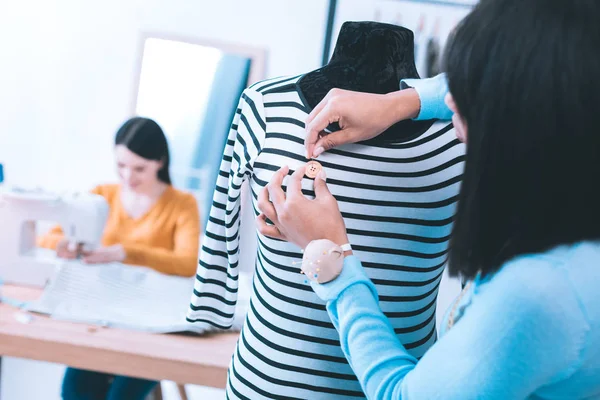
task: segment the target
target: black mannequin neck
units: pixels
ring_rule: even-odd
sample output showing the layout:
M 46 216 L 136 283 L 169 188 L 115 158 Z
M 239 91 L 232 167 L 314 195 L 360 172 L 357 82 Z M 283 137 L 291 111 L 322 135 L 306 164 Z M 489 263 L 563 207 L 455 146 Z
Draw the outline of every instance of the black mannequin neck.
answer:
M 414 61 L 414 36 L 411 30 L 394 25 L 371 22 L 346 22 L 341 29 L 332 58 L 328 65 L 307 74 L 299 80 L 298 84 L 308 106 L 312 109 L 322 100 L 331 89 L 336 88 L 369 93 L 385 94 L 399 90 L 400 79 L 419 78 Z M 397 143 L 411 139 L 425 132 L 431 126 L 432 122 L 403 121 L 393 126 L 381 135 L 368 143 L 376 144 Z M 335 124 L 330 130 L 339 130 Z

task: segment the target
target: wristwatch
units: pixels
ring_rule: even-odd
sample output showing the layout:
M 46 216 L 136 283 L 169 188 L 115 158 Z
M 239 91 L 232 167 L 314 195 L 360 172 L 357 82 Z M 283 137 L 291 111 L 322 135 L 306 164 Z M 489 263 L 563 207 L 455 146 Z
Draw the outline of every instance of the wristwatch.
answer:
M 344 254 L 345 251 L 351 251 L 352 249 L 350 244 L 339 245 L 327 239 L 311 241 L 304 250 L 301 272 L 306 275 L 308 280 L 321 284 L 329 282 L 333 280 L 339 276 L 343 268 Z

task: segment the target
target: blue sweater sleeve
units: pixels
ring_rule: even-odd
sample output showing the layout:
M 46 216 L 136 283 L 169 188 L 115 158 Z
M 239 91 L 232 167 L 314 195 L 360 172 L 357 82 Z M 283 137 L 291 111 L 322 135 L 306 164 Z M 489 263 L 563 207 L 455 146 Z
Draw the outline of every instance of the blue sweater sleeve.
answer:
M 379 307 L 376 289 L 366 275 L 358 259 L 352 256 L 345 259 L 343 271 L 339 278 L 325 285 L 313 284 L 313 289 L 327 304 L 327 309 L 339 334 L 342 348 L 369 399 L 377 400 L 400 399 L 441 399 L 450 400 L 526 398 L 539 387 L 563 379 L 570 374 L 580 355 L 585 323 L 576 297 L 564 282 L 564 277 L 550 276 L 543 280 L 536 278 L 541 283 L 516 281 L 508 273 L 493 279 L 474 298 L 461 319 L 419 362 L 406 351 Z
M 448 91 L 447 79 L 445 74 L 441 74 L 435 77 L 427 79 L 406 79 L 401 81 L 400 86 L 403 89 L 410 87 L 414 88 L 420 97 L 421 105 L 420 113 L 415 120 L 428 120 L 432 119 L 447 120 L 451 120 L 453 113 L 447 106 L 445 102 L 445 98 Z

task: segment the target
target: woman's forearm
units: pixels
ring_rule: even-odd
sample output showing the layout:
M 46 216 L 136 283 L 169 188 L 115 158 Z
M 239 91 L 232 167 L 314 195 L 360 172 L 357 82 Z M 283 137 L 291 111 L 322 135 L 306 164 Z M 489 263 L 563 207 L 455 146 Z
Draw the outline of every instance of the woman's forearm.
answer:
M 407 89 L 390 93 L 386 95 L 390 102 L 389 113 L 390 115 L 389 120 L 394 122 L 417 118 L 420 112 L 421 102 L 418 92 L 413 88 L 409 88 Z
M 324 285 L 313 284 L 313 288 L 320 297 L 327 301 L 327 309 L 334 324 L 339 333 L 342 348 L 369 399 L 395 399 L 406 398 L 402 393 L 404 376 L 416 366 L 417 360 L 408 353 L 395 334 L 388 320 L 379 308 L 377 292 L 371 281 L 366 276 L 357 257 L 346 257 L 342 273 L 336 280 Z

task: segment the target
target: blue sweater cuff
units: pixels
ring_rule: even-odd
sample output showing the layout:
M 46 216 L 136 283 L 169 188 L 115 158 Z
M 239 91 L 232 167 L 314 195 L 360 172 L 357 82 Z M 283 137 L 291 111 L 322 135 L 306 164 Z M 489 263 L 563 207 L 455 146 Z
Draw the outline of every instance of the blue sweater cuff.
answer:
M 435 77 L 427 79 L 406 79 L 401 81 L 400 85 L 401 89 L 405 89 L 411 87 L 416 90 L 419 96 L 421 104 L 420 112 L 415 120 L 429 120 L 433 119 L 446 120 L 451 120 L 453 113 L 445 103 L 445 97 L 448 92 L 448 86 L 445 74 L 441 74 Z
M 344 264 L 342 272 L 337 278 L 330 282 L 324 284 L 320 284 L 311 281 L 311 285 L 316 294 L 323 300 L 327 302 L 335 300 L 348 288 L 356 284 L 365 284 L 374 294 L 376 299 L 378 296 L 375 286 L 366 274 L 359 259 L 355 256 L 349 256 L 344 258 Z

